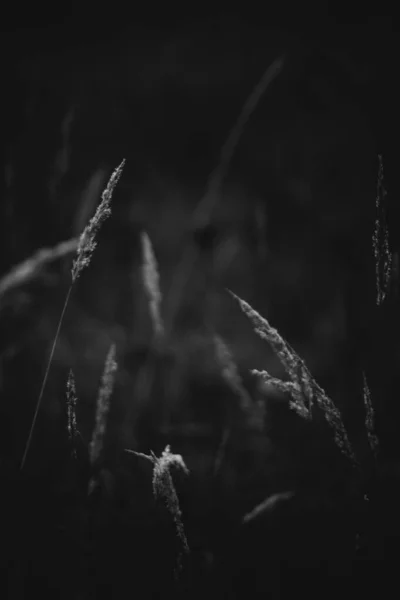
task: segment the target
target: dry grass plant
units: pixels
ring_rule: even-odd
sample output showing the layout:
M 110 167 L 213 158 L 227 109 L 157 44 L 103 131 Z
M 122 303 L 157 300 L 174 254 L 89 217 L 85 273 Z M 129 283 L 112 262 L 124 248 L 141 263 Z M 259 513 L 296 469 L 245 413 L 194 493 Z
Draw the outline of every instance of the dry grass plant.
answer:
M 238 303 L 241 309 L 251 321 L 255 331 L 260 337 L 268 342 L 283 365 L 291 380 L 290 385 L 285 382 L 272 378 L 268 372 L 253 370 L 252 373 L 260 377 L 266 382 L 277 386 L 279 390 L 289 394 L 289 406 L 304 418 L 311 419 L 314 401 L 323 412 L 326 420 L 333 431 L 335 441 L 340 450 L 351 460 L 354 465 L 358 464 L 341 417 L 340 413 L 332 401 L 314 379 L 303 361 L 294 350 L 267 321 L 246 302 L 231 292 L 230 293 Z
M 89 266 L 92 256 L 97 244 L 96 237 L 104 220 L 108 218 L 111 213 L 111 201 L 113 192 L 122 174 L 125 163 L 124 159 L 112 174 L 108 183 L 102 195 L 102 199 L 93 217 L 85 228 L 78 242 L 77 253 L 71 270 L 72 280 L 65 299 L 47 364 L 43 380 L 26 444 L 21 463 L 20 470 L 24 468 L 27 456 L 32 439 L 33 433 L 48 377 L 54 354 L 61 327 L 74 284 L 77 280 L 84 269 Z
M 181 548 L 178 554 L 175 572 L 175 577 L 177 580 L 183 567 L 182 560 L 184 555 L 188 555 L 190 551 L 185 532 L 182 520 L 182 516 L 178 498 L 171 474 L 171 469 L 175 468 L 189 476 L 189 471 L 181 455 L 171 453 L 170 447 L 168 444 L 159 458 L 152 452 L 148 455 L 128 449 L 126 451 L 153 464 L 153 477 L 152 482 L 154 498 L 163 500 L 175 524 L 177 535 L 181 545 Z
M 332 431 L 336 445 L 355 467 L 359 466 L 339 410 L 313 377 L 304 362 L 290 345 L 269 322 L 245 301 L 231 291 L 227 290 L 251 322 L 256 334 L 267 341 L 285 368 L 289 381 L 272 377 L 266 370 L 260 371 L 254 369 L 250 372 L 286 395 L 289 407 L 306 420 L 312 419 L 315 405 L 321 410 Z M 97 244 L 96 238 L 102 223 L 110 216 L 112 194 L 121 176 L 126 161 L 122 161 L 112 175 L 102 195 L 102 199 L 93 217 L 85 228 L 79 240 L 68 240 L 49 250 L 42 250 L 16 267 L 0 281 L 0 298 L 13 288 L 29 280 L 48 262 L 76 251 L 71 273 L 72 278 L 58 324 L 20 467 L 24 467 L 61 327 L 72 289 L 84 269 L 88 267 Z M 197 248 L 193 245 L 186 249 L 176 270 L 171 290 L 170 302 L 166 325 L 162 319 L 161 302 L 160 275 L 151 239 L 145 231 L 141 233 L 142 256 L 142 281 L 148 304 L 155 346 L 166 342 L 171 331 L 182 296 L 185 292 L 189 272 L 194 268 L 197 257 Z M 265 92 L 282 70 L 285 61 L 282 56 L 269 67 L 249 98 L 222 149 L 219 164 L 210 176 L 206 193 L 193 214 L 193 228 L 197 229 L 207 224 L 220 194 L 223 181 L 245 125 Z M 153 467 L 152 483 L 154 499 L 163 499 L 174 522 L 180 544 L 175 575 L 181 573 L 183 556 L 190 552 L 183 524 L 179 501 L 171 473 L 171 469 L 178 469 L 188 475 L 189 471 L 181 455 L 172 454 L 169 444 L 158 458 L 153 452 L 149 455 L 129 449 L 125 451 L 151 463 Z M 224 380 L 237 397 L 241 411 L 257 429 L 262 430 L 264 419 L 264 407 L 253 401 L 243 384 L 234 358 L 226 342 L 217 334 L 213 334 L 215 357 Z M 385 218 L 382 156 L 380 156 L 376 204 L 377 212 L 373 242 L 375 258 L 378 307 L 384 301 L 387 292 L 392 260 L 389 249 L 388 232 Z M 112 344 L 107 355 L 97 399 L 94 429 L 88 451 L 91 465 L 99 464 L 101 460 L 111 397 L 117 368 L 116 347 Z M 77 398 L 74 375 L 71 369 L 67 381 L 67 425 L 72 455 L 76 457 L 75 441 L 79 432 L 77 428 L 76 411 Z M 365 427 L 372 452 L 377 459 L 379 444 L 375 429 L 375 416 L 367 380 L 364 372 L 364 401 L 366 414 Z M 290 491 L 271 496 L 243 517 L 243 523 L 249 522 L 281 500 L 290 499 L 294 493 Z M 226 423 L 215 463 L 215 474 L 220 470 L 230 433 L 230 423 Z M 89 494 L 97 484 L 93 477 L 88 486 Z

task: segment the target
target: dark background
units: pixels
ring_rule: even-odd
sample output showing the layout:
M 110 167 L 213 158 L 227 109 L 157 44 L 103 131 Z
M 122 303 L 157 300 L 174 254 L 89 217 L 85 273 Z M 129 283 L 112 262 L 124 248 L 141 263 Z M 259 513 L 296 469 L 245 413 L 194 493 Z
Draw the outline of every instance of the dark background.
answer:
M 399 97 L 397 81 L 398 25 L 392 17 L 365 17 L 350 23 L 335 17 L 296 24 L 236 14 L 190 15 L 142 11 L 127 23 L 122 14 L 96 14 L 92 19 L 69 17 L 42 20 L 39 26 L 10 17 L 1 37 L 3 171 L 0 207 L 0 275 L 38 250 L 79 234 L 95 209 L 111 171 L 126 157 L 126 167 L 113 199 L 113 214 L 101 231 L 92 264 L 77 283 L 64 322 L 25 472 L 59 493 L 68 489 L 69 458 L 65 425 L 65 384 L 69 368 L 73 368 L 77 379 L 79 428 L 86 444 L 91 436 L 98 382 L 110 342 L 117 343 L 119 378 L 108 429 L 109 464 L 111 471 L 124 447 L 160 451 L 169 440 L 188 462 L 196 481 L 197 509 L 205 515 L 208 498 L 206 478 L 217 437 L 213 426 L 221 417 L 221 399 L 226 393 L 211 353 L 206 324 L 210 325 L 227 340 L 247 382 L 249 368 L 266 368 L 277 377 L 286 376 L 271 350 L 255 336 L 224 288 L 230 288 L 268 318 L 304 358 L 312 373 L 339 406 L 361 461 L 369 459 L 362 400 L 362 370 L 366 371 L 376 405 L 379 433 L 385 457 L 392 462 L 398 456 L 396 382 L 398 316 L 396 296 L 377 309 L 372 241 L 379 153 L 383 158 L 391 251 L 399 251 L 398 217 Z M 0 307 L 0 384 L 3 462 L 16 470 L 22 455 L 51 344 L 68 285 L 71 256 L 45 269 L 36 279 L 4 298 Z M 249 509 L 260 494 L 287 486 L 307 487 L 307 477 L 321 479 L 332 451 L 295 420 L 286 423 L 287 414 L 271 407 L 271 430 L 267 442 L 249 441 L 265 468 L 260 482 L 256 463 L 247 481 L 242 450 L 232 446 L 232 468 L 224 474 L 223 495 L 236 493 L 233 514 Z M 151 344 L 151 326 L 141 282 L 139 233 L 144 229 L 149 233 L 159 263 L 165 319 L 172 304 L 174 271 L 191 242 L 199 249 L 196 268 L 191 272 L 168 343 L 169 358 L 149 367 L 144 355 Z M 223 185 L 222 194 L 208 229 L 194 232 L 190 217 L 206 188 L 208 177 L 219 161 L 220 150 L 249 95 L 269 64 L 284 55 L 284 68 L 262 98 L 244 130 Z M 198 439 L 190 434 L 192 423 L 203 424 L 210 438 Z M 165 410 L 184 434 L 165 433 Z M 137 373 L 141 359 L 150 388 L 138 388 Z

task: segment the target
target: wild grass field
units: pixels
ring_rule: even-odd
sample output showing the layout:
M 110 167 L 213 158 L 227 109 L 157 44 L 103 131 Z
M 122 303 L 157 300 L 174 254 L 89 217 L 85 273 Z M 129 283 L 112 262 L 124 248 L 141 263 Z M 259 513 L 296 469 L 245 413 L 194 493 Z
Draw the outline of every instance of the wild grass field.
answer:
M 398 253 L 389 233 L 397 230 L 389 218 L 384 156 L 378 155 L 366 116 L 321 49 L 307 47 L 280 31 L 264 38 L 221 25 L 170 39 L 121 39 L 114 49 L 113 43 L 27 58 L 18 66 L 26 117 L 7 154 L 1 230 L 5 250 L 0 277 L 0 339 L 2 582 L 5 598 L 45 597 L 84 600 L 92 598 L 288 598 L 299 592 L 315 598 L 333 598 L 340 594 L 387 595 L 396 581 L 400 528 L 398 513 L 400 489 L 396 368 L 399 360 Z

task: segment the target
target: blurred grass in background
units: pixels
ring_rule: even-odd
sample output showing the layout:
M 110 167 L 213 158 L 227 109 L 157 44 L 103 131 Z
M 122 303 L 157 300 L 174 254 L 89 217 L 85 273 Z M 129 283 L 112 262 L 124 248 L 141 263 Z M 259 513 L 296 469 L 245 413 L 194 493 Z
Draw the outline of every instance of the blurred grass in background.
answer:
M 231 20 L 169 31 L 128 29 L 95 43 L 89 39 L 24 54 L 17 62 L 13 78 L 17 100 L 7 141 L 1 212 L 1 274 L 41 249 L 78 236 L 94 211 L 111 170 L 125 157 L 126 168 L 114 196 L 112 215 L 102 228 L 92 262 L 74 291 L 60 335 L 27 470 L 54 489 L 68 490 L 65 419 L 65 388 L 69 367 L 75 372 L 78 395 L 78 421 L 84 444 L 90 439 L 98 383 L 110 343 L 116 343 L 119 369 L 109 416 L 107 450 L 110 469 L 118 471 L 121 499 L 143 509 L 150 498 L 142 491 L 138 499 L 131 491 L 145 483 L 139 472 L 130 481 L 119 455 L 125 447 L 160 453 L 167 443 L 184 456 L 193 474 L 193 488 L 184 491 L 183 509 L 198 515 L 191 525 L 198 535 L 211 510 L 216 517 L 236 518 L 267 493 L 293 487 L 309 489 L 316 480 L 330 489 L 340 477 L 342 463 L 324 429 L 309 428 L 291 414 L 276 395 L 267 399 L 269 435 L 261 439 L 246 432 L 238 412 L 220 490 L 207 488 L 226 410 L 234 397 L 224 384 L 208 335 L 211 327 L 227 341 L 251 395 L 262 395 L 247 369 L 264 369 L 281 378 L 284 370 L 271 351 L 255 334 L 226 291 L 228 287 L 262 313 L 294 347 L 313 375 L 340 408 L 350 435 L 362 456 L 367 452 L 362 395 L 362 370 L 366 368 L 373 398 L 379 398 L 378 421 L 388 454 L 398 452 L 390 419 L 396 414 L 394 375 L 398 328 L 395 307 L 388 307 L 389 318 L 377 314 L 375 304 L 375 267 L 371 239 L 374 226 L 378 143 L 368 104 L 361 95 L 375 80 L 375 62 L 354 53 L 339 37 L 311 41 L 283 27 L 267 31 Z M 71 254 L 67 253 L 38 271 L 27 283 L 0 296 L 0 339 L 1 455 L 4 462 L 19 463 L 70 275 Z M 174 302 L 173 281 L 177 266 L 193 242 L 199 253 L 180 301 L 167 352 L 150 353 L 152 333 L 147 297 L 142 284 L 141 231 L 148 232 L 158 263 L 165 318 Z M 244 104 L 267 65 L 284 53 L 285 66 L 252 114 L 236 150 L 210 223 L 193 231 L 192 217 L 225 141 Z M 392 325 L 390 343 L 384 333 Z

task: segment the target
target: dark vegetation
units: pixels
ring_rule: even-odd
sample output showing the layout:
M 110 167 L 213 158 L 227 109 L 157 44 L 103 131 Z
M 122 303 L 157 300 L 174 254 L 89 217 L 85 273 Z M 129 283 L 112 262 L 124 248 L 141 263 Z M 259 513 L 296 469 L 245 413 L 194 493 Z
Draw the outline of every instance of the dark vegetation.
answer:
M 400 450 L 397 370 L 399 362 L 397 182 L 393 175 L 398 153 L 387 133 L 392 104 L 389 66 L 378 61 L 389 47 L 387 24 L 322 32 L 317 40 L 281 27 L 267 30 L 232 19 L 198 25 L 122 30 L 106 39 L 67 36 L 50 47 L 38 42 L 36 53 L 19 50 L 8 68 L 10 86 L 0 224 L 0 436 L 2 595 L 9 598 L 31 597 L 76 599 L 140 597 L 288 598 L 298 593 L 317 598 L 352 593 L 370 597 L 388 593 L 395 581 L 399 552 Z M 95 212 L 111 174 L 124 157 L 126 162 L 111 203 L 112 211 L 97 233 L 90 264 L 73 284 L 29 446 L 27 441 L 62 307 L 69 289 L 78 238 Z M 283 56 L 283 65 L 265 89 L 242 131 L 219 185 L 209 188 L 216 198 L 213 210 L 205 220 L 192 218 L 214 173 L 223 170 L 221 150 L 254 88 L 267 68 Z M 280 333 L 309 368 L 286 369 L 271 340 L 271 329 L 262 340 L 230 291 L 248 303 Z M 314 408 L 309 407 L 311 377 L 322 387 L 341 415 L 355 458 L 350 460 L 325 416 L 334 410 L 321 405 L 322 391 L 313 391 Z M 100 454 L 93 459 L 90 441 L 95 428 L 96 396 L 111 384 Z M 143 232 L 148 233 L 160 282 L 150 290 L 143 247 Z M 183 459 L 189 474 L 177 462 L 152 481 L 166 446 Z M 100 380 L 111 345 L 115 345 L 117 372 Z M 184 535 L 174 521 L 169 474 L 179 502 Z M 71 381 L 70 368 L 76 381 L 76 407 L 69 413 Z M 378 33 L 382 44 L 371 57 L 369 42 Z M 33 259 L 17 272 L 12 268 L 28 258 Z M 152 306 L 161 310 L 159 330 Z M 298 413 L 299 406 L 310 410 L 308 419 Z M 2 39 L 22 41 L 21 32 Z M 216 337 L 230 350 L 228 360 Z

